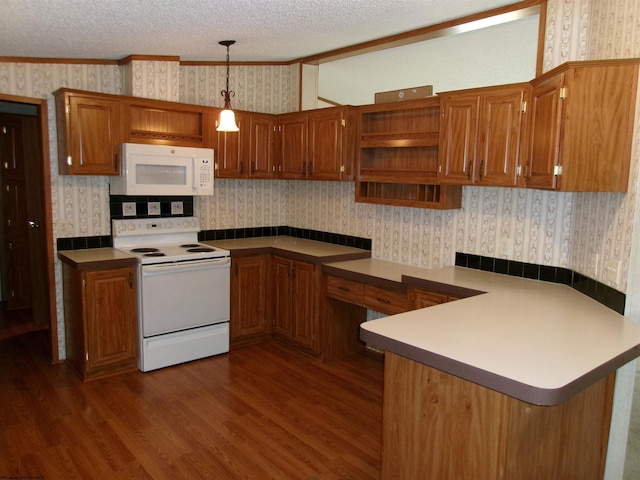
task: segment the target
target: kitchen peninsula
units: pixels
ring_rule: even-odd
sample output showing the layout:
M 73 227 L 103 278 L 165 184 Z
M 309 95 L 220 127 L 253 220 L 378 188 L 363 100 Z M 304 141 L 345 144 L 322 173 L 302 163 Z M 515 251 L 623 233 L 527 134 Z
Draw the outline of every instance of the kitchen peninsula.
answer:
M 429 270 L 401 266 L 379 260 L 366 259 L 325 265 L 325 273 L 366 282 L 379 278 L 426 290 L 474 292 L 473 296 L 364 323 L 361 327 L 361 339 L 385 350 L 385 381 L 381 479 L 409 479 L 422 478 L 445 479 L 535 479 L 602 479 L 606 454 L 616 369 L 640 354 L 640 326 L 568 286 L 457 267 Z

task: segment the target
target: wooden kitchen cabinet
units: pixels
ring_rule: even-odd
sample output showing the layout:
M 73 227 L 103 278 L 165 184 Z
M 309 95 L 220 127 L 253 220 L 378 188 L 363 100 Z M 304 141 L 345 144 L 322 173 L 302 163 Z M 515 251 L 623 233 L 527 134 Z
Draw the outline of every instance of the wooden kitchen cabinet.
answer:
M 240 132 L 216 132 L 217 141 L 216 164 L 216 176 L 222 178 L 274 178 L 277 172 L 277 168 L 274 162 L 275 150 L 276 120 L 275 115 L 235 111 L 236 121 Z
M 66 361 L 85 381 L 137 369 L 138 344 L 137 339 L 135 266 L 129 266 L 114 268 L 107 267 L 87 270 L 78 269 L 70 264 L 63 262 L 63 276 L 66 346 Z
M 215 130 L 214 121 L 220 109 L 196 105 L 133 97 L 122 97 L 126 110 L 125 115 L 127 119 L 127 142 L 136 143 L 147 143 L 164 145 L 203 148 L 214 148 L 213 142 Z
M 565 191 L 608 191 L 623 192 L 627 191 L 632 142 L 639 63 L 637 59 L 624 60 L 609 60 L 565 63 L 532 81 L 531 115 L 527 146 L 527 157 L 522 167 L 523 184 L 527 187 Z
M 351 107 L 335 107 L 278 115 L 279 145 L 278 173 L 280 178 L 291 179 L 330 180 L 349 180 L 353 178 L 354 147 L 356 119 L 355 110 Z
M 462 188 L 458 186 L 440 185 L 438 178 L 438 163 L 440 120 L 440 100 L 437 96 L 428 99 L 361 106 L 358 110 L 355 195 L 357 202 L 373 203 L 424 208 L 445 209 L 461 208 Z
M 273 317 L 272 332 L 274 336 L 308 352 L 316 354 L 319 352 L 320 334 L 320 324 L 318 312 L 320 285 L 320 269 L 318 265 L 298 260 L 274 256 L 273 261 L 274 276 L 273 295 Z
M 124 127 L 123 102 L 117 96 L 63 89 L 54 92 L 56 107 L 56 119 L 58 135 L 58 158 L 59 172 L 63 175 L 120 175 L 120 146 L 124 138 Z
M 272 280 L 270 273 L 271 256 L 266 254 L 243 257 L 233 257 L 231 267 L 230 342 L 231 347 L 265 339 L 269 337 L 271 333 L 270 309 L 271 289 Z
M 239 132 L 220 132 L 216 131 L 215 173 L 216 177 L 223 178 L 246 178 L 249 167 L 248 163 L 249 139 L 250 132 L 247 127 L 249 123 L 249 115 L 242 112 L 234 111 L 236 122 L 239 128 Z
M 251 113 L 249 120 L 249 167 L 248 178 L 274 178 L 277 174 L 277 166 L 275 160 L 276 138 L 276 116 L 268 114 L 257 114 Z
M 530 87 L 529 83 L 522 83 L 459 91 L 442 94 L 442 117 L 439 158 L 439 176 L 441 184 L 497 186 L 516 186 L 522 136 L 524 131 L 524 118 Z
M 305 112 L 295 112 L 278 116 L 279 153 L 278 172 L 279 177 L 285 179 L 305 179 L 307 175 L 307 148 L 308 114 Z
M 337 107 L 309 111 L 308 132 L 307 178 L 314 180 L 348 180 L 353 178 L 353 170 L 356 117 L 354 109 L 350 107 Z

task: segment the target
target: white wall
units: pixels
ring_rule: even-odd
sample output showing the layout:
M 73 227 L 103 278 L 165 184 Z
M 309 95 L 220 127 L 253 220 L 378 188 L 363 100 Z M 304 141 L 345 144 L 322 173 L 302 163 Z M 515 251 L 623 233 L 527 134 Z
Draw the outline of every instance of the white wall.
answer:
M 434 39 L 409 45 L 321 64 L 319 68 L 318 91 L 319 96 L 341 104 L 358 105 L 374 103 L 374 93 L 379 92 L 433 84 L 434 93 L 451 90 L 525 81 L 535 78 L 539 15 L 530 17 L 483 29 Z

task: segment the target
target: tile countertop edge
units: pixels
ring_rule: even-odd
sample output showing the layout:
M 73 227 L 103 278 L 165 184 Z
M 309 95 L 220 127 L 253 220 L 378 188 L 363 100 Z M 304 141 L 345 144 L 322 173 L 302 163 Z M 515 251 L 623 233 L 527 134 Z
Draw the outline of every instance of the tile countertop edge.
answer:
M 360 337 L 364 342 L 373 344 L 383 349 L 463 379 L 518 399 L 530 404 L 546 406 L 552 406 L 560 404 L 640 355 L 640 344 L 624 352 L 562 387 L 551 389 L 532 386 L 473 366 L 423 349 L 365 329 L 361 326 Z

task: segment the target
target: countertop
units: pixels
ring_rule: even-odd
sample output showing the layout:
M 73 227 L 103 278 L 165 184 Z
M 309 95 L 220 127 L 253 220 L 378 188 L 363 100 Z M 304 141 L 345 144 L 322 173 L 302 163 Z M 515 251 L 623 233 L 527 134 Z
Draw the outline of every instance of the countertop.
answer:
M 78 270 L 90 270 L 95 269 L 118 268 L 124 266 L 131 266 L 137 264 L 137 258 L 130 254 L 111 248 L 95 248 L 91 249 L 65 250 L 58 252 L 58 258 L 63 262 L 71 265 Z
M 452 302 L 370 321 L 361 325 L 361 339 L 368 343 L 533 404 L 556 405 L 640 355 L 640 326 L 630 320 L 566 285 L 527 279 L 460 267 L 452 267 L 432 270 L 405 266 L 374 259 L 366 259 L 330 264 L 331 269 L 349 274 L 376 276 L 408 284 L 446 286 L 484 293 Z
M 269 236 L 241 239 L 206 241 L 200 242 L 228 250 L 232 256 L 243 256 L 264 253 L 281 253 L 289 255 L 300 255 L 314 259 L 319 262 L 328 262 L 371 257 L 371 251 L 346 246 L 288 236 Z

